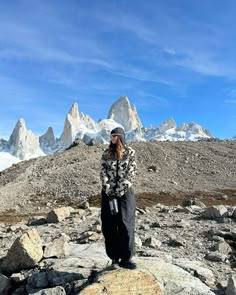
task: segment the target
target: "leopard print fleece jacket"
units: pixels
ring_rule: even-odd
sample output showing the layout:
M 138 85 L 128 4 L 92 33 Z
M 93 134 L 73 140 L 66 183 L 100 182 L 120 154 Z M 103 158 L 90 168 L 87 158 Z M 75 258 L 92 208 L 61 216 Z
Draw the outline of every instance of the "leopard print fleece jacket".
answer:
M 124 195 L 133 184 L 137 166 L 135 159 L 135 151 L 131 147 L 125 146 L 125 148 L 121 159 L 119 160 L 110 158 L 108 149 L 105 150 L 102 156 L 101 161 L 101 167 L 100 176 L 102 183 L 102 188 L 109 197 L 115 196 L 120 197 Z

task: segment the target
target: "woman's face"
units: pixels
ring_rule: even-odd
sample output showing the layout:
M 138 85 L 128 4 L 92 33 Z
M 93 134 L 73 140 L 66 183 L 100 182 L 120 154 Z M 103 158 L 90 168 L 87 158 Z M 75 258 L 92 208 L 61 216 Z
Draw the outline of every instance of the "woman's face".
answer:
M 111 140 L 112 144 L 116 144 L 118 140 L 118 136 L 116 135 L 111 135 Z

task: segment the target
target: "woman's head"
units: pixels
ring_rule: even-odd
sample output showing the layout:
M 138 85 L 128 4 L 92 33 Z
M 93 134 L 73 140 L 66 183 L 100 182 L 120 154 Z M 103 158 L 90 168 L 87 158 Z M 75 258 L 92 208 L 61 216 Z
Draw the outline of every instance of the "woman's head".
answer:
M 125 134 L 123 129 L 119 127 L 116 128 L 112 130 L 110 135 L 111 137 L 110 145 L 109 147 L 111 156 L 115 158 L 121 159 L 123 150 L 125 143 Z
M 123 128 L 118 127 L 112 130 L 110 136 L 111 134 L 111 142 L 114 144 L 116 144 L 119 140 L 124 147 L 125 143 L 125 133 L 123 129 Z

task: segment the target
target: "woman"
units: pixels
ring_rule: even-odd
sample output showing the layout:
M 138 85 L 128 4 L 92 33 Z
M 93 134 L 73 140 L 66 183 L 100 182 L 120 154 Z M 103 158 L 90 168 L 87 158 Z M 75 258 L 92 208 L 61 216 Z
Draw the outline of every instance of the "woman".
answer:
M 130 147 L 125 144 L 125 134 L 123 128 L 117 127 L 111 131 L 111 139 L 109 147 L 103 153 L 101 161 L 101 170 L 100 175 L 102 183 L 102 203 L 101 210 L 102 230 L 105 240 L 106 253 L 111 260 L 114 266 L 118 264 L 122 267 L 130 269 L 136 269 L 136 264 L 131 259 L 134 254 L 134 237 L 135 215 L 135 199 L 133 189 L 132 187 L 136 170 L 135 151 Z M 113 201 L 117 199 L 117 208 Z

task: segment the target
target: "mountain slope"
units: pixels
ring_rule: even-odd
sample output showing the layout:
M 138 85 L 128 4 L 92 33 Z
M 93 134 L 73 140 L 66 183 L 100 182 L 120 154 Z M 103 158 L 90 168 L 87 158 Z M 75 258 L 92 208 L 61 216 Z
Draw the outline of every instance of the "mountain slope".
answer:
M 136 151 L 138 168 L 135 189 L 136 193 L 157 193 L 161 192 L 168 193 L 182 192 L 213 191 L 232 189 L 236 191 L 236 143 L 228 141 L 211 141 L 183 142 L 180 141 L 176 142 L 138 142 L 131 144 Z M 19 210 L 26 210 L 31 206 L 35 207 L 37 203 L 46 205 L 48 201 L 56 200 L 59 202 L 63 201 L 77 203 L 82 200 L 100 193 L 99 165 L 102 152 L 106 146 L 101 145 L 95 146 L 88 146 L 80 142 L 78 145 L 65 151 L 39 158 L 21 162 L 1 172 L 0 173 L 0 206 L 1 210 L 12 208 L 18 204 L 22 204 L 23 207 L 18 207 Z M 28 203 L 30 199 L 32 203 Z

